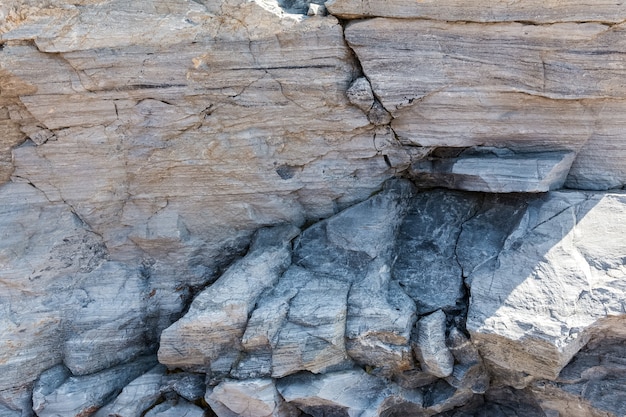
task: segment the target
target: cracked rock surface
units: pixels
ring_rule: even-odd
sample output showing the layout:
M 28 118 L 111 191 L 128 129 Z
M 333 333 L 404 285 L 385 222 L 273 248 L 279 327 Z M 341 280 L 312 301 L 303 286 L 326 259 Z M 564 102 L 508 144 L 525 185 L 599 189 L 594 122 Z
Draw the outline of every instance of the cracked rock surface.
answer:
M 618 0 L 579 1 L 339 0 L 2 0 L 0 9 L 0 417 L 256 416 L 472 416 L 624 416 L 624 332 L 626 133 L 626 10 Z

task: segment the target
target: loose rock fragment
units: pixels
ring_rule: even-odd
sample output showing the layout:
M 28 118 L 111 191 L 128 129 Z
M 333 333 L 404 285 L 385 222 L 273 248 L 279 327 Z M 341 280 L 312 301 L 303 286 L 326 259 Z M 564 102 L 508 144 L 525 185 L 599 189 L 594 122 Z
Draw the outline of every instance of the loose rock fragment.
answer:
M 228 380 L 207 391 L 206 400 L 219 417 L 295 417 L 300 414 L 292 405 L 285 403 L 276 389 L 274 381 L 270 379 L 252 379 L 244 381 L 236 381 Z
M 454 358 L 446 345 L 446 317 L 442 310 L 438 310 L 420 319 L 418 323 L 418 333 L 416 350 L 416 354 L 424 370 L 436 376 L 443 378 L 452 374 L 454 363 Z

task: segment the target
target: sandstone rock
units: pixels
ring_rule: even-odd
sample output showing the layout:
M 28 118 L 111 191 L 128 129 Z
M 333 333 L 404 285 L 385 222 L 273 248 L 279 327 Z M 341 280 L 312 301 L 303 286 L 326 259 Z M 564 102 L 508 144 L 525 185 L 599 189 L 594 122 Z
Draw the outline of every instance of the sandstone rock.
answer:
M 77 417 L 92 414 L 109 401 L 128 383 L 155 365 L 155 357 L 147 356 L 128 364 L 119 365 L 94 374 L 76 377 L 72 376 L 56 387 L 51 393 L 44 395 L 39 404 L 37 415 L 55 417 L 60 415 Z M 54 380 L 54 384 L 59 382 Z
M 299 231 L 291 225 L 274 229 L 261 230 L 252 245 L 250 253 L 230 267 L 213 285 L 196 297 L 187 314 L 181 319 L 162 333 L 159 351 L 159 361 L 167 366 L 207 372 L 212 370 L 220 372 L 229 372 L 234 360 L 238 353 L 240 340 L 244 333 L 248 317 L 261 293 L 275 284 L 281 275 L 291 262 L 291 241 Z
M 419 319 L 418 326 L 417 343 L 416 354 L 424 370 L 438 377 L 447 377 L 452 373 L 454 364 L 454 358 L 446 346 L 446 315 L 440 310 Z
M 455 0 L 425 0 L 417 4 L 409 0 L 395 0 L 383 2 L 365 2 L 357 0 L 329 0 L 326 4 L 331 13 L 342 18 L 358 18 L 379 16 L 399 18 L 419 18 L 449 21 L 473 21 L 486 22 L 521 21 L 539 23 L 546 23 L 568 21 L 574 22 L 585 21 L 598 21 L 618 23 L 626 19 L 626 13 L 617 3 L 606 0 L 597 1 L 592 9 L 581 3 L 563 3 L 557 0 L 540 1 L 536 0 L 527 1 L 522 4 L 512 4 L 503 0 L 484 2 L 475 0 L 462 2 Z
M 214 411 L 218 408 L 224 412 L 217 412 L 218 417 L 284 417 L 297 416 L 300 414 L 293 406 L 286 403 L 284 401 L 276 389 L 274 381 L 270 379 L 253 379 L 244 381 L 234 381 L 228 380 L 221 383 L 214 388 L 208 391 L 206 398 Z
M 530 203 L 524 216 L 508 238 L 498 256 L 495 266 L 479 268 L 469 278 L 471 289 L 471 300 L 466 327 L 485 358 L 505 369 L 522 371 L 532 376 L 554 380 L 562 369 L 594 333 L 603 329 L 602 320 L 622 314 L 623 286 L 621 282 L 624 274 L 622 258 L 625 248 L 621 230 L 624 199 L 623 194 L 587 194 L 571 192 L 552 193 Z
M 550 152 L 517 154 L 503 150 L 478 149 L 473 152 L 467 152 L 455 158 L 434 158 L 414 163 L 409 170 L 411 176 L 415 179 L 416 185 L 426 187 L 442 187 L 472 191 L 496 193 L 529 192 L 544 192 L 561 188 L 565 182 L 575 156 L 574 152 Z

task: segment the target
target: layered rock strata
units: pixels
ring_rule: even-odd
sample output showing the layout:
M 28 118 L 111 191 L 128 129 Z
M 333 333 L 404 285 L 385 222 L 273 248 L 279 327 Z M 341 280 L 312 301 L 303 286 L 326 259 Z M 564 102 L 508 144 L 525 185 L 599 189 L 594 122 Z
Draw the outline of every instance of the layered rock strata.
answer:
M 219 416 L 376 415 L 432 415 L 623 416 L 622 394 L 624 243 L 623 232 L 625 169 L 624 7 L 619 2 L 602 0 L 589 4 L 551 0 L 519 2 L 438 1 L 178 0 L 139 1 L 105 0 L 10 0 L 0 3 L 0 363 L 0 416 L 200 416 L 210 409 Z M 384 182 L 395 175 L 408 181 Z

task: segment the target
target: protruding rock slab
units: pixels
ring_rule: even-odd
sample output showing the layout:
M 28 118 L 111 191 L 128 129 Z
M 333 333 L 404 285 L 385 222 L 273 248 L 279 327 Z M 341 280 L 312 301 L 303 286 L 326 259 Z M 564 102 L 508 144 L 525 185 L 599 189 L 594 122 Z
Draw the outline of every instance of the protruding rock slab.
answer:
M 441 187 L 471 191 L 499 193 L 531 192 L 529 193 L 545 192 L 561 188 L 565 182 L 575 156 L 575 152 L 552 152 L 517 154 L 503 150 L 498 150 L 491 152 L 485 150 L 476 152 L 469 152 L 455 158 L 432 158 L 415 162 L 408 171 L 418 186 L 429 187 Z
M 405 391 L 389 381 L 372 376 L 360 369 L 355 369 L 323 375 L 300 374 L 281 379 L 277 384 L 278 390 L 286 401 L 295 405 L 305 413 L 316 416 L 335 415 L 357 415 L 370 417 L 381 415 L 386 411 L 402 405 L 413 410 L 421 410 L 422 398 L 420 391 Z
M 252 380 L 240 381 L 229 380 L 221 383 L 217 386 L 207 391 L 206 400 L 219 417 L 296 417 L 301 414 L 294 406 L 285 402 L 276 389 L 275 382 L 270 379 L 250 379 Z
M 444 311 L 438 310 L 420 319 L 418 323 L 418 331 L 416 353 L 424 370 L 438 377 L 442 378 L 447 377 L 452 374 L 454 363 L 454 358 L 452 354 L 446 346 L 446 317 Z
M 66 416 L 71 417 L 79 417 L 92 414 L 109 401 L 127 384 L 156 364 L 155 357 L 144 357 L 132 363 L 121 365 L 90 375 L 75 377 L 70 377 L 38 401 L 37 416 L 48 417 Z
M 291 262 L 291 240 L 298 234 L 298 229 L 292 226 L 282 226 L 272 229 L 263 229 L 259 231 L 248 255 L 231 266 L 216 282 L 194 299 L 189 311 L 185 316 L 162 333 L 159 354 L 159 361 L 167 366 L 207 372 L 214 371 L 228 373 L 238 354 L 240 343 L 250 314 L 254 308 L 256 301 L 263 291 L 273 286 Z
M 489 361 L 508 370 L 521 371 L 536 377 L 555 379 L 561 370 L 596 331 L 602 330 L 602 319 L 623 314 L 626 294 L 626 274 L 623 259 L 626 248 L 626 194 L 586 194 L 574 192 L 554 192 L 532 202 L 524 215 L 506 241 L 494 264 L 477 269 L 468 279 L 471 287 L 471 302 L 468 314 L 467 327 L 483 356 Z
M 593 4 L 593 8 L 589 8 L 586 4 L 578 2 L 564 2 L 557 0 L 527 0 L 522 3 L 512 3 L 506 0 L 497 0 L 493 1 L 475 0 L 462 1 L 454 0 L 398 0 L 376 1 L 348 0 L 330 0 L 325 3 L 331 14 L 344 18 L 351 19 L 369 17 L 388 17 L 414 19 L 418 18 L 451 21 L 499 22 L 504 21 L 521 21 L 538 23 L 596 21 L 618 23 L 626 20 L 626 13 L 621 3 L 609 0 L 598 0 Z

